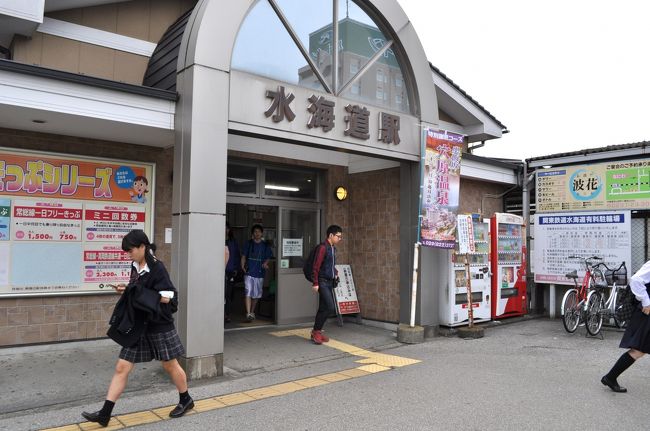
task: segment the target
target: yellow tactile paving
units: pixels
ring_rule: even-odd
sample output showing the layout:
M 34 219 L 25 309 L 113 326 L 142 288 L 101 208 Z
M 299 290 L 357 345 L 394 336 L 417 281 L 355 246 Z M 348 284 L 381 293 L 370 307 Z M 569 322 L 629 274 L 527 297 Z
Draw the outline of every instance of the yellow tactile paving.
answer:
M 53 428 L 49 428 L 41 430 L 42 431 L 79 431 L 82 429 L 76 424 L 72 424 L 74 425 L 69 425 Z
M 392 368 L 374 364 L 370 364 L 372 365 L 366 365 L 358 367 L 358 369 L 369 373 L 374 373 L 391 370 L 390 369 Z
M 319 386 L 330 383 L 326 381 L 315 377 L 311 377 L 313 378 L 307 378 L 294 381 L 294 383 L 310 388 Z
M 150 411 L 143 411 L 125 415 L 121 415 L 116 417 L 123 425 L 128 427 L 160 421 L 160 419 L 157 415 Z
M 105 431 L 119 430 L 125 428 L 114 416 L 110 421 L 107 427 L 103 427 L 97 423 L 87 422 L 80 423 L 79 426 L 83 431 L 106 430 Z
M 365 364 L 355 368 L 255 389 L 195 401 L 195 407 L 185 414 L 189 415 L 209 411 L 272 397 L 279 396 L 307 389 L 390 370 L 394 368 L 415 364 L 422 361 L 408 358 L 374 352 L 335 340 L 331 340 L 323 345 L 362 358 L 354 362 Z M 83 431 L 102 430 L 107 431 L 123 429 L 128 427 L 157 422 L 169 419 L 169 413 L 176 405 L 165 407 L 113 417 L 106 429 L 95 423 L 86 422 L 41 430 L 42 431 Z M 270 334 L 279 337 L 296 336 L 310 340 L 311 329 L 305 328 L 274 332 Z
M 361 370 L 357 368 L 352 369 L 344 370 L 343 370 L 338 373 L 340 373 L 353 378 L 360 377 L 370 374 L 369 372 Z
M 202 412 L 209 411 L 217 409 L 226 407 L 226 404 L 216 399 L 212 398 L 195 401 L 195 405 L 193 410 L 199 413 Z
M 325 380 L 331 383 L 349 379 L 352 377 L 339 373 L 331 373 L 329 374 L 322 375 L 316 376 L 320 379 Z
M 234 405 L 250 402 L 256 400 L 250 396 L 243 393 L 234 393 L 232 394 L 216 397 L 215 399 L 229 406 Z
M 306 389 L 306 387 L 301 385 L 299 385 L 293 382 L 288 382 L 286 383 L 270 386 L 269 387 L 284 395 L 290 393 Z
M 151 411 L 162 419 L 164 420 L 171 419 L 169 416 L 169 412 L 171 412 L 175 406 L 176 405 L 170 405 L 172 406 L 168 406 L 155 409 L 151 410 Z
M 401 367 L 416 364 L 422 361 L 393 355 L 389 355 L 377 353 L 370 352 L 366 358 L 354 361 L 358 363 L 369 364 L 377 364 L 382 366 L 393 367 Z
M 244 393 L 256 399 L 262 399 L 271 397 L 281 395 L 281 393 L 272 388 L 268 387 L 261 388 L 245 391 Z

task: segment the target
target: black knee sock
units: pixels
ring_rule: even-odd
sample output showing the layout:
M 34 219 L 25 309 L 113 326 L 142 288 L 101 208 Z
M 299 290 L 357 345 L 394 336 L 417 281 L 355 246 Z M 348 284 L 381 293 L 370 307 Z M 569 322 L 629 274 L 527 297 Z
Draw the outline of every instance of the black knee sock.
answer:
M 623 372 L 633 364 L 634 364 L 635 360 L 628 352 L 625 352 L 617 361 L 607 375 L 611 379 L 615 381 Z
M 189 391 L 186 391 L 182 393 L 179 393 L 179 400 L 181 403 L 185 403 L 191 398 L 189 394 Z
M 111 413 L 115 404 L 116 403 L 109 400 L 105 400 L 105 402 L 102 408 L 99 413 L 101 414 L 99 415 L 106 417 L 110 417 Z

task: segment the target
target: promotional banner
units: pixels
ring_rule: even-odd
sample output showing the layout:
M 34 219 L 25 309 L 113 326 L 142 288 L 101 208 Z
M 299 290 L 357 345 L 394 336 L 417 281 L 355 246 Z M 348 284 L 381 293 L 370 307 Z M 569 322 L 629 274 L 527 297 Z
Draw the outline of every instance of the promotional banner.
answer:
M 454 248 L 455 241 L 456 219 L 459 203 L 460 171 L 463 137 L 462 135 L 429 129 L 425 129 L 425 143 L 423 159 L 422 186 L 420 222 L 420 243 L 425 246 L 441 248 Z
M 24 152 L 0 148 L 0 296 L 9 294 L 66 293 L 108 290 L 106 285 L 129 281 L 130 263 L 127 254 L 121 250 L 121 240 L 131 229 L 141 229 L 151 236 L 152 221 L 154 165 L 149 164 L 71 157 L 53 154 Z
M 632 209 L 644 209 L 650 206 L 650 158 L 630 161 L 621 161 L 589 165 L 583 165 L 546 169 L 541 169 L 536 172 L 536 212 L 545 212 Z
M 616 268 L 624 261 L 627 267 L 631 269 L 631 211 L 598 211 L 600 212 L 535 214 L 535 246 L 534 261 L 535 269 L 534 282 L 573 285 L 573 281 L 567 278 L 566 274 L 576 269 L 580 277 L 584 276 L 584 267 L 579 259 L 568 259 L 572 255 L 577 255 L 583 257 L 597 256 L 603 258 L 603 262 L 612 269 Z

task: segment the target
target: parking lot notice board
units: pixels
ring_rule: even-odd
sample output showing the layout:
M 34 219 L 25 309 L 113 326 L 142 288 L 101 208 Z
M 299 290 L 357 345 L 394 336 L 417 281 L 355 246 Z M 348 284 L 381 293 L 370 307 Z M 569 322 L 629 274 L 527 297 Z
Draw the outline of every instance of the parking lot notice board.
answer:
M 129 281 L 130 261 L 121 248 L 122 237 L 132 229 L 141 229 L 151 235 L 152 223 L 154 165 L 149 164 L 41 153 L 24 152 L 0 148 L 0 296 L 9 295 L 91 292 L 108 289 L 106 285 Z
M 631 268 L 631 211 L 596 211 L 598 212 L 535 214 L 535 245 L 534 262 L 535 274 L 534 278 L 536 283 L 547 283 L 573 285 L 573 281 L 567 278 L 566 274 L 577 268 L 580 277 L 584 276 L 584 269 L 580 261 L 576 259 L 569 259 L 570 254 L 584 257 L 599 256 L 611 268 L 616 268 L 621 262 L 625 261 L 628 268 Z

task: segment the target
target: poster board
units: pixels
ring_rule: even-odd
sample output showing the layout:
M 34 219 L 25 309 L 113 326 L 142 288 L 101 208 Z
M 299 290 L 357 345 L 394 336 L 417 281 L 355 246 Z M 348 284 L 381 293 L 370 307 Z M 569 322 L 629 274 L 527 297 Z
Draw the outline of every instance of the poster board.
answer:
M 455 245 L 456 217 L 459 205 L 460 171 L 461 166 L 462 146 L 465 136 L 449 132 L 426 128 L 424 132 L 424 145 L 421 163 L 422 167 L 421 177 L 420 216 L 419 242 L 424 246 L 440 248 L 453 249 Z
M 355 286 L 350 265 L 336 265 L 336 267 L 340 281 L 338 286 L 334 290 L 338 310 L 341 315 L 348 314 L 353 314 L 360 313 L 360 308 L 356 293 Z
M 627 266 L 631 268 L 631 211 L 600 211 L 584 213 L 569 213 L 535 214 L 535 272 L 534 278 L 536 283 L 547 283 L 573 285 L 573 281 L 564 276 L 576 268 L 580 277 L 584 277 L 584 269 L 580 261 L 576 259 L 567 259 L 571 255 L 576 255 L 584 257 L 597 256 L 603 258 L 603 262 L 610 268 L 616 268 L 621 262 L 625 261 Z
M 636 159 L 632 160 L 579 165 L 542 169 L 536 170 L 536 212 L 584 211 L 639 209 L 646 209 L 650 204 L 650 159 Z
M 0 297 L 26 295 L 88 293 L 112 290 L 106 285 L 127 282 L 130 274 L 130 260 L 121 247 L 122 237 L 132 229 L 143 229 L 150 237 L 153 230 L 153 211 L 155 166 L 151 164 L 8 149 L 0 148 Z

